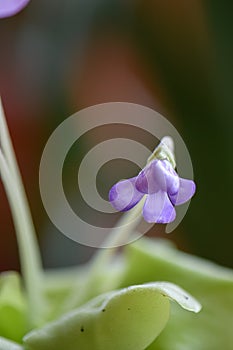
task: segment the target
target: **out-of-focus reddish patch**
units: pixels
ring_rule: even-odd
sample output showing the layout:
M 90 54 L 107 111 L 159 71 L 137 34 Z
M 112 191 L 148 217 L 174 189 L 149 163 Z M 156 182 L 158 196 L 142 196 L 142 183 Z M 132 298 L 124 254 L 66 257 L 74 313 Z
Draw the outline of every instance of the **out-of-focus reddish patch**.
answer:
M 122 101 L 136 103 L 148 106 L 153 108 L 162 109 L 160 99 L 154 96 L 162 96 L 161 85 L 158 77 L 158 84 L 155 91 L 149 76 L 136 50 L 130 42 L 119 37 L 110 35 L 102 35 L 91 42 L 85 56 L 81 72 L 80 71 L 74 56 L 73 63 L 70 71 L 67 75 L 68 81 L 71 91 L 71 103 L 79 108 L 105 102 L 118 101 Z

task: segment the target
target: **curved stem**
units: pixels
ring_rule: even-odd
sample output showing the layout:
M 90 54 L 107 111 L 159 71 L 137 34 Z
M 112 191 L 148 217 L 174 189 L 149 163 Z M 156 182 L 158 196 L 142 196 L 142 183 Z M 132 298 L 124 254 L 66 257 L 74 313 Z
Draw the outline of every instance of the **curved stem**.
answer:
M 140 200 L 140 201 L 135 207 L 123 215 L 119 222 L 117 227 L 113 228 L 112 232 L 110 233 L 108 238 L 105 240 L 104 245 L 111 248 L 103 248 L 98 250 L 96 254 L 92 257 L 91 263 L 94 269 L 98 269 L 100 266 L 104 266 L 111 258 L 118 247 L 122 246 L 127 239 L 132 233 L 138 224 L 141 220 L 142 216 L 141 214 L 143 206 L 145 201 L 145 197 Z
M 42 265 L 34 227 L 30 213 L 29 207 L 24 189 L 14 153 L 4 115 L 3 109 L 0 100 L 0 136 L 2 151 L 0 148 L 0 173 L 7 195 L 12 212 L 13 217 L 16 230 L 17 239 L 19 247 L 20 258 L 23 277 L 25 281 L 26 290 L 28 294 L 29 302 L 30 318 L 33 325 L 36 325 L 39 321 L 39 314 L 41 314 L 42 309 L 41 280 L 41 275 Z

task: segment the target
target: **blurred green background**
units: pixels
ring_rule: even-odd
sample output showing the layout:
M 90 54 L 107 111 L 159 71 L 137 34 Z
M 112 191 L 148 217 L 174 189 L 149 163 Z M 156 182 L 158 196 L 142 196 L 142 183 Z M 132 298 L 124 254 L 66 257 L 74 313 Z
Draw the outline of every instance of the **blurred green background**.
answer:
M 44 209 L 39 195 L 38 173 L 41 154 L 48 137 L 63 120 L 82 108 L 103 102 L 118 101 L 132 102 L 150 107 L 160 112 L 176 126 L 190 151 L 198 190 L 182 223 L 168 238 L 174 241 L 184 250 L 210 259 L 224 265 L 233 266 L 232 208 L 233 188 L 232 136 L 233 128 L 233 25 L 232 18 L 233 3 L 216 1 L 98 0 L 38 1 L 32 0 L 22 12 L 11 18 L 0 20 L 0 89 L 10 129 L 26 188 L 46 267 L 70 265 L 88 260 L 94 249 L 79 245 L 64 237 L 50 222 Z M 0 184 L 0 232 L 1 236 L 0 261 L 0 270 L 19 269 L 18 256 L 15 235 L 9 209 L 3 189 Z M 97 135 L 91 136 L 81 144 L 80 160 L 86 149 L 97 142 Z

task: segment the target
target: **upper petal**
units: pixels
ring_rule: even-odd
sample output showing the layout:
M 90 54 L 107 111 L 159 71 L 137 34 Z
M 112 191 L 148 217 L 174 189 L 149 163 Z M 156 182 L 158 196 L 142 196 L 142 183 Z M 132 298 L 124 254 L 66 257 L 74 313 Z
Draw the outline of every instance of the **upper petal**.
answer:
M 1 0 L 0 3 L 0 18 L 2 18 L 9 17 L 14 15 L 20 11 L 28 4 L 30 0 Z
M 179 189 L 177 194 L 174 195 L 170 194 L 172 195 L 169 194 L 170 199 L 174 206 L 175 205 L 180 205 L 186 202 L 194 195 L 196 188 L 194 181 L 186 179 L 180 178 L 180 184 Z
M 173 168 L 170 162 L 166 160 L 161 160 L 161 163 L 163 167 L 164 175 L 166 179 L 166 190 L 168 193 L 169 194 L 174 194 L 178 192 L 179 186 L 179 177 L 175 170 Z
M 144 195 L 144 194 L 138 191 L 135 186 L 136 178 L 135 176 L 134 178 L 123 180 L 117 183 L 113 186 L 109 192 L 109 200 L 114 208 L 119 211 L 126 211 L 130 209 L 136 205 L 141 199 Z
M 172 222 L 175 218 L 176 217 L 176 213 L 174 208 L 168 197 L 167 193 L 163 191 L 160 191 L 154 194 L 149 194 L 146 199 L 143 209 L 143 216 L 145 220 L 146 221 L 150 223 L 156 222 L 157 223 L 168 223 Z
M 139 174 L 136 181 L 136 188 L 141 192 L 149 194 L 155 193 L 161 190 L 172 194 L 177 193 L 179 186 L 179 178 L 177 174 L 174 170 L 169 162 L 165 160 L 158 160 L 156 159 L 147 165 Z

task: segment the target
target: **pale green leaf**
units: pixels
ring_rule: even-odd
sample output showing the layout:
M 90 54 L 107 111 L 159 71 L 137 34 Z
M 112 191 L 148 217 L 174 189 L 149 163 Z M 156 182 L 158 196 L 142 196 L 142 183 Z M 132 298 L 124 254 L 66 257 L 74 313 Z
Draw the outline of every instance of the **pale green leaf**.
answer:
M 25 297 L 22 290 L 20 276 L 15 272 L 7 272 L 0 275 L 0 336 L 5 337 L 12 340 L 20 342 L 24 334 L 28 331 L 27 324 L 27 309 Z
M 20 345 L 7 339 L 0 337 L 0 350 L 25 350 L 23 349 L 25 348 Z
M 91 269 L 93 265 L 89 264 L 86 264 L 80 267 L 68 267 L 60 269 L 46 270 L 43 277 L 44 294 L 47 304 L 46 322 L 51 321 L 68 312 L 82 305 L 96 296 L 115 289 L 119 287 L 122 273 L 124 270 L 124 264 L 118 258 L 117 261 L 105 266 L 98 270 L 93 274 Z M 90 273 L 92 278 L 89 281 Z
M 131 286 L 127 288 L 102 295 L 92 300 L 85 305 L 40 329 L 31 332 L 25 336 L 24 341 L 28 350 L 100 350 L 106 349 L 117 350 L 143 350 L 158 336 L 168 322 L 170 306 L 169 298 L 173 299 L 186 309 L 196 312 L 200 311 L 200 305 L 187 292 L 172 284 L 164 282 L 158 282 L 135 286 Z
M 174 304 L 171 307 L 171 316 L 165 329 L 155 342 L 147 350 L 217 350 L 221 349 L 228 350 L 232 350 L 233 346 L 233 334 L 232 330 L 233 322 L 233 271 L 210 262 L 179 251 L 172 245 L 164 241 L 157 239 L 153 240 L 144 238 L 133 244 L 127 247 L 125 253 L 126 253 L 127 267 L 122 287 L 133 284 L 144 283 L 153 280 L 166 280 L 179 285 L 193 294 L 200 302 L 203 308 L 199 316 L 193 315 L 186 313 Z

